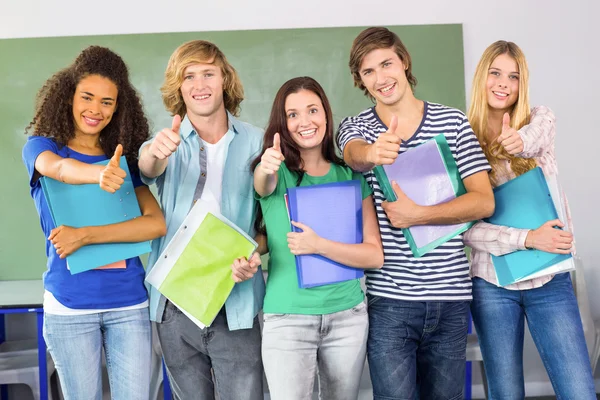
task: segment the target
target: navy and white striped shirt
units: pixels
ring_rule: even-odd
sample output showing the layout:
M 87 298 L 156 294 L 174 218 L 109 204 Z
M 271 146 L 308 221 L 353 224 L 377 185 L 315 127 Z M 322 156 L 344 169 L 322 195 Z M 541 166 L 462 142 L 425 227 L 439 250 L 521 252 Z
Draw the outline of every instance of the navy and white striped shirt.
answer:
M 382 270 L 366 270 L 368 292 L 374 295 L 404 300 L 421 301 L 462 301 L 471 299 L 471 280 L 469 276 L 469 265 L 465 254 L 462 234 L 456 237 L 419 258 L 414 258 L 401 229 L 392 226 L 380 204 L 386 199 L 373 172 L 369 171 L 364 174 L 367 181 L 372 188 L 384 251 L 385 260 Z M 459 110 L 438 104 L 425 102 L 423 120 L 415 133 L 409 140 L 401 142 L 400 153 L 417 146 L 441 133 L 445 135 L 463 180 L 473 174 L 491 169 L 464 113 Z M 373 144 L 380 134 L 386 132 L 388 128 L 380 119 L 373 107 L 361 112 L 358 116 L 345 118 L 340 125 L 337 140 L 342 153 L 347 143 L 355 139 L 360 139 Z

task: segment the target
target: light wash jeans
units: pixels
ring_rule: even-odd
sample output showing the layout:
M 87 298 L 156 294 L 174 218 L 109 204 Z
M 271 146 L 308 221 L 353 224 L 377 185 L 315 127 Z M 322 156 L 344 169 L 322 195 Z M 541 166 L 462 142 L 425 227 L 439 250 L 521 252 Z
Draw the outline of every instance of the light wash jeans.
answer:
M 347 310 L 324 315 L 276 314 L 264 314 L 262 354 L 271 400 L 297 400 L 312 399 L 315 373 L 318 373 L 320 398 L 328 400 L 348 400 L 357 399 L 360 381 L 364 366 L 366 353 L 366 343 L 368 332 L 368 320 L 366 303 L 362 303 Z
M 255 318 L 253 328 L 230 331 L 227 322 L 226 314 L 223 308 L 209 327 L 201 329 L 196 325 L 175 306 L 167 300 L 163 316 L 163 322 L 157 325 L 161 345 L 174 399 L 182 400 L 214 400 L 216 391 L 220 400 L 260 400 L 264 399 L 263 384 L 263 370 L 261 360 L 261 339 L 258 318 Z
M 102 400 L 102 348 L 104 348 L 112 400 L 148 400 L 150 388 L 151 350 L 151 327 L 148 308 L 132 310 L 107 312 L 78 316 L 44 315 L 43 335 L 59 375 L 62 390 L 65 400 Z
M 488 398 L 495 400 L 519 400 L 525 398 L 523 363 L 524 320 L 526 318 L 530 332 L 544 364 L 558 400 L 595 400 L 596 397 L 590 363 L 578 307 L 569 274 L 563 273 L 556 276 L 542 287 L 528 290 L 510 290 L 498 287 L 480 278 L 473 278 L 473 299 L 471 310 L 481 349 L 489 388 Z

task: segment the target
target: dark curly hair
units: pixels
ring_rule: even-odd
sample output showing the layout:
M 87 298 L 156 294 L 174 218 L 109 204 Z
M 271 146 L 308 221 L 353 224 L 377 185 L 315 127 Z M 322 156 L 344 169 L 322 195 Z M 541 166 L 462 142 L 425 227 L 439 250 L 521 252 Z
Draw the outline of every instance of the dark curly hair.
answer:
M 123 153 L 130 165 L 136 165 L 139 147 L 150 137 L 149 124 L 144 114 L 141 101 L 136 91 L 130 82 L 128 69 L 121 57 L 109 49 L 98 46 L 90 46 L 83 50 L 70 66 L 58 72 L 48 79 L 37 94 L 34 117 L 24 132 L 28 134 L 33 126 L 33 135 L 53 138 L 60 147 L 66 146 L 69 141 L 75 137 L 75 130 L 72 107 L 73 98 L 77 86 L 80 81 L 90 75 L 98 75 L 108 79 L 114 83 L 118 90 L 117 106 L 112 118 L 108 125 L 102 131 L 100 137 L 100 145 L 107 157 L 112 156 L 118 144 L 123 144 Z

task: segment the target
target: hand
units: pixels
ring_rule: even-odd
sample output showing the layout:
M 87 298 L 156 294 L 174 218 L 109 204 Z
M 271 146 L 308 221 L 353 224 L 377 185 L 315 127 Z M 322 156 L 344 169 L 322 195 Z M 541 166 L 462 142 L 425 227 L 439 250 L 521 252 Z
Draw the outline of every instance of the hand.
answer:
M 388 131 L 380 134 L 376 141 L 370 145 L 367 155 L 367 161 L 375 165 L 386 165 L 393 164 L 396 158 L 398 157 L 401 141 L 400 137 L 396 135 L 397 123 L 397 117 L 393 114 Z
M 244 257 L 239 258 L 235 259 L 231 267 L 232 269 L 232 278 L 236 283 L 240 283 L 247 280 L 252 278 L 256 273 L 258 271 L 258 267 L 261 263 L 260 255 L 256 252 L 254 252 L 249 261 Z
M 165 128 L 156 135 L 149 148 L 149 153 L 156 158 L 160 160 L 166 159 L 176 151 L 181 141 L 179 132 L 181 123 L 181 118 L 179 115 L 175 115 L 173 119 L 171 128 Z
M 280 137 L 279 133 L 275 133 L 273 140 L 273 146 L 265 150 L 261 158 L 261 162 L 260 167 L 263 172 L 268 175 L 272 175 L 276 173 L 279 169 L 282 161 L 285 159 L 281 151 Z
M 393 227 L 400 228 L 408 228 L 412 226 L 420 224 L 420 216 L 422 215 L 423 207 L 418 205 L 407 196 L 403 192 L 395 181 L 392 181 L 392 187 L 396 195 L 397 200 L 393 202 L 383 201 L 382 206 Z
M 319 242 L 321 239 L 311 228 L 299 222 L 291 221 L 291 224 L 296 227 L 302 229 L 302 232 L 291 232 L 287 234 L 288 246 L 292 254 L 296 255 L 315 254 L 319 254 Z
M 85 235 L 83 230 L 62 225 L 50 231 L 51 233 L 48 239 L 54 246 L 58 255 L 62 259 L 72 254 L 85 244 Z
M 126 172 L 120 168 L 120 157 L 122 156 L 123 148 L 122 144 L 118 144 L 116 148 L 113 156 L 100 174 L 99 182 L 100 188 L 110 193 L 115 193 L 121 186 L 124 182 L 124 178 L 126 177 Z
M 502 145 L 508 154 L 514 155 L 522 152 L 524 148 L 524 144 L 521 136 L 515 128 L 510 127 L 510 117 L 508 113 L 503 114 L 503 121 L 501 135 L 497 139 L 498 143 Z
M 569 232 L 564 231 L 553 227 L 557 226 L 563 229 L 564 225 L 560 220 L 556 219 L 547 222 L 537 229 L 529 232 L 526 238 L 525 244 L 527 248 L 533 248 L 550 253 L 561 254 L 569 254 L 571 251 L 573 243 L 573 235 Z

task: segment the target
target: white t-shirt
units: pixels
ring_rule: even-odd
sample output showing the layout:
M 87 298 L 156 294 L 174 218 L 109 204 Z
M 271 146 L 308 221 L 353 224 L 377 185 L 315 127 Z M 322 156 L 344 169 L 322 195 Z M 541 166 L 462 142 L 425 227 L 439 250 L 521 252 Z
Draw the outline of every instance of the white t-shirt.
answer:
M 229 130 L 216 144 L 211 144 L 207 142 L 203 142 L 205 149 L 207 158 L 206 169 L 207 178 L 204 186 L 200 200 L 215 204 L 218 208 L 219 212 L 221 211 L 222 185 L 223 173 L 229 145 L 234 135 L 233 131 Z

